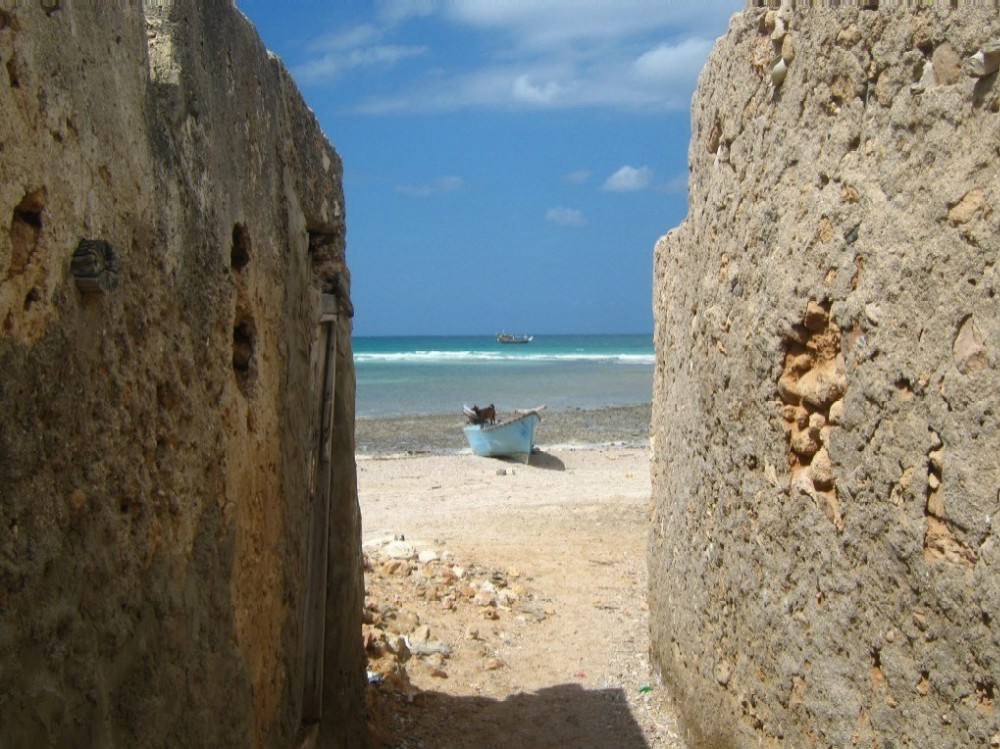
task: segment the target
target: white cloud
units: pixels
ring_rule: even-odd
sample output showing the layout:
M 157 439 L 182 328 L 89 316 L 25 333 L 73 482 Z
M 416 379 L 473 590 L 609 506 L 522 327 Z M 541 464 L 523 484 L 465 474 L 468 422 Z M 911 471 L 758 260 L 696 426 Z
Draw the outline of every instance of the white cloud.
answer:
M 715 37 L 724 33 L 730 15 L 743 7 L 745 0 L 701 0 L 694 4 L 669 0 L 378 0 L 368 22 L 342 32 L 322 35 L 305 49 L 312 57 L 292 68 L 302 84 L 353 79 L 363 71 L 378 85 L 365 85 L 363 99 L 343 103 L 359 113 L 434 112 L 468 109 L 540 109 L 611 108 L 620 110 L 681 111 L 690 108 L 692 91 Z
M 590 171 L 583 169 L 579 169 L 564 175 L 562 178 L 563 182 L 570 184 L 583 184 L 587 182 L 591 175 Z
M 521 75 L 514 80 L 512 93 L 515 100 L 541 104 L 548 104 L 553 102 L 564 89 L 557 81 L 550 81 L 540 84 L 533 83 L 528 75 Z
M 311 52 L 319 52 L 340 51 L 353 49 L 377 42 L 382 37 L 379 28 L 371 24 L 362 24 L 346 30 L 321 35 L 307 45 L 307 50 Z
M 546 219 L 550 222 L 559 225 L 565 226 L 582 227 L 586 225 L 587 221 L 582 212 L 576 209 L 559 206 L 547 210 L 546 215 Z
M 397 65 L 400 61 L 424 55 L 428 52 L 427 46 L 384 43 L 385 30 L 372 24 L 361 24 L 345 30 L 321 35 L 306 45 L 307 60 L 293 67 L 292 72 L 298 80 L 308 83 L 339 78 L 350 72 L 366 69 L 388 70 Z
M 372 114 L 396 112 L 435 112 L 468 109 L 564 109 L 585 107 L 645 110 L 688 109 L 698 70 L 690 70 L 690 83 L 676 82 L 668 86 L 639 79 L 632 69 L 632 59 L 616 63 L 582 65 L 575 69 L 540 63 L 534 66 L 488 65 L 470 72 L 449 73 L 440 71 L 392 92 L 369 97 L 355 107 L 356 111 Z
M 361 48 L 330 51 L 323 54 L 295 67 L 293 71 L 296 77 L 303 82 L 314 82 L 325 79 L 334 79 L 354 70 L 375 67 L 390 68 L 402 60 L 422 55 L 427 51 L 425 47 L 390 45 L 375 45 Z
M 521 44 L 534 48 L 562 44 L 571 41 L 618 38 L 664 27 L 689 29 L 693 33 L 704 33 L 716 28 L 746 4 L 740 0 L 703 0 L 697 3 L 655 0 L 450 0 L 442 5 L 443 12 L 454 21 L 475 27 L 509 32 Z
M 724 33 L 729 16 L 743 7 L 745 0 L 702 0 L 697 3 L 657 0 L 380 0 L 370 22 L 337 34 L 322 36 L 306 48 L 315 56 L 292 70 L 304 82 L 343 79 L 348 72 L 390 73 L 365 89 L 380 92 L 350 104 L 353 111 L 369 113 L 454 111 L 465 109 L 541 109 L 604 108 L 659 111 L 688 109 L 698 74 L 707 57 L 713 37 Z
M 625 164 L 605 181 L 603 189 L 607 191 L 618 192 L 629 192 L 642 190 L 649 186 L 652 180 L 653 172 L 648 166 L 637 168 Z
M 430 15 L 437 9 L 438 3 L 434 0 L 378 0 L 378 15 L 387 22 L 394 23 L 410 18 Z
M 396 192 L 416 197 L 428 197 L 432 195 L 460 190 L 464 185 L 464 181 L 461 177 L 453 176 L 444 176 L 426 183 L 415 185 L 399 185 L 394 188 Z
M 461 177 L 453 176 L 447 176 L 439 178 L 436 182 L 436 185 L 443 191 L 452 191 L 460 189 L 464 186 L 464 182 Z
M 652 80 L 667 82 L 677 80 L 690 80 L 692 71 L 696 75 L 707 58 L 711 45 L 706 39 L 689 39 L 674 45 L 662 43 L 643 54 L 634 62 L 634 70 L 640 77 Z

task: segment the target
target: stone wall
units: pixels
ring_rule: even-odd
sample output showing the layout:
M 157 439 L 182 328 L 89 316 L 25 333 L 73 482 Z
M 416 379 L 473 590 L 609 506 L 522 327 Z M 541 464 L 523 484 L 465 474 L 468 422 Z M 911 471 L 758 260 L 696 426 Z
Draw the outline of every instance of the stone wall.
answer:
M 290 746 L 307 734 L 326 747 L 361 744 L 364 662 L 359 641 L 362 587 L 353 441 L 354 388 L 340 162 L 280 61 L 267 54 L 250 23 L 226 0 L 111 3 L 24 0 L 0 4 L 0 497 L 0 723 L 4 746 Z M 325 338 L 337 341 L 332 435 L 321 436 Z M 324 475 L 330 475 L 330 520 L 323 515 Z
M 703 71 L 693 105 L 689 213 L 684 223 L 656 244 L 654 295 L 657 362 L 653 415 L 655 508 L 649 552 L 653 657 L 681 711 L 692 747 L 983 747 L 1000 745 L 1000 545 L 993 527 L 1000 510 L 1000 268 L 1000 84 L 998 78 L 1000 19 L 990 3 L 963 2 L 957 11 L 942 3 L 820 10 L 750 8 L 735 15 Z

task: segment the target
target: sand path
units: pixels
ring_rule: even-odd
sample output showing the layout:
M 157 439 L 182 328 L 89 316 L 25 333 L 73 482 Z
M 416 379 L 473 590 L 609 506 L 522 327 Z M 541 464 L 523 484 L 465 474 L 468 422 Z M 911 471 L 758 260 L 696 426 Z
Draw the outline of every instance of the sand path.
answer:
M 405 748 L 569 747 L 682 748 L 666 697 L 648 665 L 645 547 L 650 491 L 647 450 L 568 450 L 536 455 L 529 467 L 461 454 L 358 460 L 358 475 L 364 534 L 373 569 L 365 575 L 373 621 L 367 628 L 373 669 L 387 672 L 402 656 L 412 689 L 393 677 L 371 690 L 378 728 L 387 746 Z M 404 634 L 413 650 L 430 653 L 392 656 L 387 645 Z M 408 555 L 407 543 L 427 562 L 389 558 Z M 393 535 L 406 537 L 404 544 L 384 545 Z

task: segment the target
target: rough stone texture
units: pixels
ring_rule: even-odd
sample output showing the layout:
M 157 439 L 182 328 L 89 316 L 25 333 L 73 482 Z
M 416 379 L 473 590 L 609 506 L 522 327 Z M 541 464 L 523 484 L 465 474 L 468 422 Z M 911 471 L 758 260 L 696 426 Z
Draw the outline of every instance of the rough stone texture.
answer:
M 959 747 L 1000 745 L 1000 544 L 992 527 L 1000 510 L 1000 298 L 1000 85 L 996 75 L 964 73 L 962 62 L 1000 36 L 1000 16 L 991 4 L 943 3 L 914 10 L 883 7 L 879 10 L 750 9 L 735 15 L 702 74 L 694 101 L 689 214 L 656 248 L 654 297 L 657 361 L 653 418 L 655 510 L 649 552 L 653 654 L 683 715 L 693 747 Z
M 354 379 L 348 314 L 339 315 L 323 715 L 319 730 L 303 728 L 306 587 L 319 425 L 316 364 L 322 289 L 337 290 L 347 309 L 341 164 L 280 62 L 267 54 L 249 22 L 226 0 L 112 3 L 28 1 L 0 4 L 0 484 L 0 744 L 7 746 L 290 746 L 307 732 L 323 746 L 361 745 L 364 661 L 359 639 L 362 586 L 353 440 Z M 73 257 L 81 239 L 102 240 L 113 250 L 117 272 L 77 282 Z

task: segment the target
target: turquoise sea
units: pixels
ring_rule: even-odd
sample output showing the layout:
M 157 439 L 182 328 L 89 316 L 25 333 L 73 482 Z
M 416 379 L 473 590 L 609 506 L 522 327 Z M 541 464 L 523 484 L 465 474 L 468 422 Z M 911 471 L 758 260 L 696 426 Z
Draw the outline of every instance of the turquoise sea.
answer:
M 608 406 L 645 404 L 651 401 L 654 356 L 652 335 L 537 335 L 529 344 L 499 344 L 494 336 L 384 337 L 356 337 L 352 340 L 357 377 L 357 417 L 373 417 L 460 413 L 464 404 L 495 404 L 499 412 L 545 404 L 549 409 L 587 409 Z

